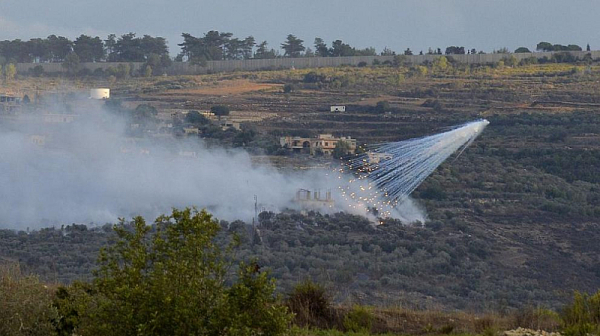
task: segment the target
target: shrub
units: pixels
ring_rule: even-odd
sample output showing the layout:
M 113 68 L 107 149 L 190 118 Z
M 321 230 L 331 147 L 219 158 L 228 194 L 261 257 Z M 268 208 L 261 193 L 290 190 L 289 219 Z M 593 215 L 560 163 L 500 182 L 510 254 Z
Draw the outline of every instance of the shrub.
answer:
M 215 114 L 217 116 L 225 116 L 229 115 L 230 111 L 229 107 L 224 105 L 217 105 L 211 107 L 211 112 Z
M 591 296 L 579 292 L 575 292 L 573 302 L 570 304 L 564 307 L 560 315 L 563 323 L 563 333 L 568 336 L 583 336 L 591 334 L 600 335 L 600 290 L 597 293 Z
M 35 77 L 40 77 L 44 74 L 44 70 L 43 66 L 39 65 L 36 65 L 32 70 L 32 75 Z
M 368 62 L 362 61 L 358 63 L 357 66 L 360 67 L 365 67 L 369 64 L 366 63 Z
M 290 311 L 295 314 L 294 319 L 295 324 L 302 326 L 307 326 L 321 328 L 329 328 L 333 326 L 334 322 L 334 312 L 331 305 L 331 299 L 323 287 L 308 280 L 295 286 L 293 290 L 288 296 L 286 300 L 286 304 Z
M 284 306 L 279 305 L 274 294 L 275 285 L 266 273 L 261 272 L 258 264 L 240 265 L 237 278 L 230 286 L 226 285 L 227 271 L 231 265 L 231 249 L 239 242 L 235 238 L 227 249 L 222 249 L 216 240 L 221 227 L 207 212 L 189 209 L 181 210 L 174 209 L 170 216 L 160 216 L 152 226 L 146 224 L 143 218 L 137 216 L 132 223 L 122 222 L 114 228 L 117 238 L 115 243 L 102 251 L 98 262 L 99 268 L 92 288 L 87 291 L 76 287 L 59 293 L 56 305 L 66 318 L 56 325 L 67 334 L 72 330 L 81 335 L 215 335 L 219 334 L 236 335 L 278 335 L 283 333 L 288 326 L 291 317 Z
M 343 324 L 345 329 L 349 331 L 360 332 L 370 332 L 373 324 L 374 318 L 373 314 L 367 307 L 363 306 L 356 305 L 345 315 Z
M 290 93 L 295 90 L 295 88 L 293 84 L 288 84 L 290 83 L 286 84 L 285 84 L 283 88 L 283 92 L 286 93 Z
M 517 328 L 518 327 L 535 330 L 554 331 L 558 329 L 560 325 L 560 316 L 555 312 L 547 309 L 539 308 L 527 307 L 514 313 L 513 317 L 514 319 L 513 327 Z
M 0 265 L 0 335 L 47 335 L 51 334 L 53 330 L 51 320 L 57 318 L 57 311 L 51 304 L 53 292 L 40 282 L 37 277 L 24 275 L 17 264 Z

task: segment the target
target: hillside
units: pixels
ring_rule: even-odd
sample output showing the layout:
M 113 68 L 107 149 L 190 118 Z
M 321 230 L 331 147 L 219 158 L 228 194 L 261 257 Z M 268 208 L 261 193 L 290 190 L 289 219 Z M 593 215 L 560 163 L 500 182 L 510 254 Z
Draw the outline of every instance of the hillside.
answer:
M 393 221 L 376 228 L 363 218 L 344 214 L 326 215 L 293 213 L 261 214 L 260 240 L 240 222 L 222 223 L 225 229 L 241 232 L 245 241 L 238 256 L 245 259 L 258 255 L 260 265 L 273 271 L 281 291 L 287 291 L 296 282 L 309 277 L 328 286 L 339 302 L 356 302 L 383 305 L 400 305 L 433 308 L 488 309 L 542 305 L 556 308 L 570 298 L 573 290 L 596 291 L 600 286 L 600 118 L 600 68 L 597 63 L 470 67 L 457 64 L 442 72 L 430 66 L 424 75 L 409 67 L 347 67 L 312 70 L 293 70 L 225 74 L 159 79 L 132 79 L 116 82 L 113 92 L 130 104 L 150 103 L 165 113 L 196 109 L 205 110 L 218 103 L 230 106 L 236 117 L 269 115 L 248 123 L 257 133 L 275 143 L 278 135 L 330 133 L 355 137 L 362 143 L 404 139 L 431 134 L 453 125 L 484 117 L 491 122 L 482 136 L 458 158 L 444 163 L 413 195 L 429 215 L 424 227 L 409 227 Z M 0 258 L 18 261 L 28 270 L 50 281 L 66 282 L 88 277 L 100 246 L 108 240 L 110 229 L 73 227 L 27 232 L 0 231 Z M 345 103 L 348 113 L 331 113 L 328 106 Z M 389 101 L 386 112 L 374 108 L 378 101 Z M 285 83 L 295 86 L 291 93 L 280 92 Z M 104 85 L 91 79 L 86 85 Z M 257 140 L 247 147 L 261 147 Z

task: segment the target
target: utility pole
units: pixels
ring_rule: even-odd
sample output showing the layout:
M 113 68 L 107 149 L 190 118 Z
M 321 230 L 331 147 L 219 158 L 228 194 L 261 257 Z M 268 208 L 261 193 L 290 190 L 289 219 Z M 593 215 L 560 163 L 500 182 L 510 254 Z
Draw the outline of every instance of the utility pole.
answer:
M 258 217 L 257 219 L 258 213 L 257 196 L 255 193 L 254 198 L 254 202 L 255 200 L 254 207 L 254 214 L 253 221 L 253 225 L 254 227 L 256 222 L 257 224 L 258 220 Z

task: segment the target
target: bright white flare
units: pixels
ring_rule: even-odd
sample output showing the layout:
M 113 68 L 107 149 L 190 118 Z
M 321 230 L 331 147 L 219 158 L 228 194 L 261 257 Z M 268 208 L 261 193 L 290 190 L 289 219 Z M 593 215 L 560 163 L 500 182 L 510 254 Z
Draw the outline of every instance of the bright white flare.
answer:
M 349 161 L 346 167 L 354 174 L 348 185 L 340 188 L 343 196 L 354 200 L 363 206 L 377 209 L 380 217 L 398 217 L 396 207 L 407 200 L 409 195 L 441 164 L 450 156 L 457 151 L 459 156 L 482 132 L 490 122 L 483 119 L 463 124 L 445 132 L 430 136 L 402 141 L 381 144 L 370 147 L 367 152 Z

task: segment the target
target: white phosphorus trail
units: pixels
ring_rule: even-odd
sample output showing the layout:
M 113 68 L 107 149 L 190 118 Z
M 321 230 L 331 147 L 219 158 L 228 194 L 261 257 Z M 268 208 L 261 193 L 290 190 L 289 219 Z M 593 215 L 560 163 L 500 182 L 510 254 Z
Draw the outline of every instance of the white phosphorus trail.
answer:
M 384 143 L 368 147 L 366 152 L 348 161 L 345 168 L 341 168 L 341 172 L 351 172 L 353 176 L 346 187 L 340 187 L 342 195 L 359 203 L 361 207 L 376 209 L 380 217 L 394 217 L 395 208 L 407 200 L 409 195 L 441 164 L 454 153 L 458 152 L 457 157 L 478 137 L 489 123 L 489 121 L 482 119 L 458 126 L 448 131 L 430 136 L 396 142 Z

